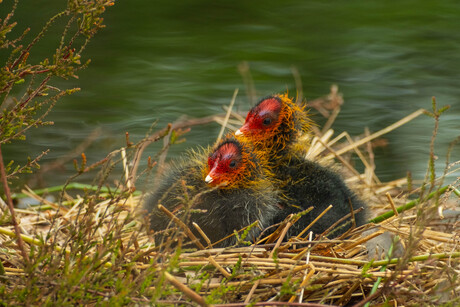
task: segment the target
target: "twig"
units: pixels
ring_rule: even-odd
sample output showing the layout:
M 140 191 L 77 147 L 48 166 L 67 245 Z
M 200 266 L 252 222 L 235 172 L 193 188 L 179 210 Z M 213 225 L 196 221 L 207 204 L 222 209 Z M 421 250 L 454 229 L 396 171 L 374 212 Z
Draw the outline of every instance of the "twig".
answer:
M 202 297 L 185 285 L 179 281 L 173 276 L 167 272 L 163 272 L 167 280 L 172 284 L 179 290 L 192 300 L 201 306 L 208 306 L 203 297 Z
M 10 190 L 8 185 L 6 172 L 4 164 L 2 152 L 0 143 L 0 175 L 1 177 L 7 204 L 10 212 L 13 225 L 16 233 L 16 237 L 19 250 L 20 250 L 24 260 L 27 264 L 29 262 L 29 258 L 27 253 L 25 249 L 24 243 L 21 236 L 21 231 L 20 231 L 18 222 L 17 222 L 14 208 Z
M 351 212 L 341 218 L 334 223 L 320 235 L 323 236 L 324 236 L 328 234 L 332 230 L 344 221 L 348 219 L 353 215 L 355 215 L 364 210 L 364 209 L 365 208 L 361 207 L 353 211 L 353 213 Z M 339 241 L 343 242 L 345 241 L 341 240 Z M 324 242 L 323 239 L 322 242 Z
M 288 230 L 292 225 L 291 221 L 288 221 L 278 239 L 269 256 L 269 258 L 272 258 L 275 252 L 277 251 L 281 244 L 283 240 L 286 235 Z
M 229 273 L 220 265 L 216 261 L 212 256 L 209 256 L 208 259 L 210 263 L 214 266 L 228 279 L 231 277 L 231 274 Z
M 217 117 L 221 116 L 223 115 L 214 115 L 201 118 L 196 118 L 180 121 L 182 122 L 175 122 L 160 130 L 154 133 L 142 141 L 138 146 L 133 159 L 134 163 L 132 169 L 132 178 L 136 178 L 137 170 L 143 153 L 146 147 L 152 143 L 157 141 L 169 133 L 169 130 L 180 129 L 194 126 L 199 125 L 207 124 L 215 121 Z
M 212 243 L 212 246 L 214 246 L 234 236 L 235 236 L 235 232 L 233 232 L 229 235 L 219 240 Z M 237 231 L 236 232 L 238 233 L 240 233 L 251 227 L 254 227 L 258 225 L 259 223 L 260 222 L 256 221 L 255 222 Z
M 298 238 L 302 238 L 300 237 L 304 234 L 325 214 L 334 206 L 330 205 L 320 214 L 304 229 L 295 237 Z
M 395 215 L 398 216 L 399 214 L 397 210 L 393 200 L 389 192 L 388 192 L 385 194 L 388 200 Z
M 199 233 L 201 235 L 208 245 L 208 247 L 212 247 L 212 243 L 208 237 L 198 224 L 194 222 L 192 222 L 192 224 Z
M 382 231 L 377 231 L 363 238 L 361 238 L 358 240 L 349 245 L 347 245 L 347 250 L 350 250 L 356 246 L 357 246 L 374 238 L 381 235 L 384 232 Z
M 127 160 L 126 155 L 126 149 L 123 147 L 121 150 L 121 154 L 123 166 L 123 168 L 125 172 L 126 186 L 128 190 L 129 191 L 133 191 L 134 186 L 132 181 L 132 177 L 130 177 L 129 173 L 129 169 Z
M 278 239 L 278 240 L 275 246 L 272 250 L 269 256 L 269 258 L 273 258 L 274 254 L 278 249 L 288 230 L 292 225 L 293 224 L 289 221 L 286 225 Z M 259 278 L 254 284 L 244 302 L 247 304 L 249 303 L 252 296 L 259 285 L 261 280 Z
M 424 109 L 420 109 L 398 121 L 391 125 L 358 141 L 345 147 L 341 149 L 336 152 L 337 155 L 340 155 L 350 150 L 360 146 L 393 130 L 403 125 L 417 117 L 423 114 L 424 114 L 425 110 Z M 331 155 L 326 156 L 326 159 L 331 159 L 333 154 L 329 154 Z
M 283 230 L 283 231 L 278 240 L 275 246 L 272 250 L 269 256 L 269 258 L 272 258 L 279 247 L 283 239 L 286 234 L 288 229 L 292 226 L 292 222 L 288 222 Z M 248 304 L 255 291 L 259 285 L 261 281 L 261 279 L 258 279 L 254 284 L 251 289 L 244 302 L 246 304 Z
M 323 127 L 321 131 L 322 133 L 323 134 L 331 128 L 334 122 L 341 110 L 340 105 L 338 105 L 332 110 L 332 114 L 329 116 L 327 121 Z
M 37 156 L 32 160 L 27 162 L 27 164 L 16 170 L 7 175 L 7 178 L 11 178 L 17 174 L 20 174 L 24 172 L 27 168 L 31 168 L 38 165 L 38 161 L 45 155 L 48 154 L 49 150 L 50 149 L 47 149 Z
M 81 154 L 87 148 L 93 143 L 96 138 L 100 136 L 102 132 L 102 128 L 95 128 L 90 134 L 87 138 L 76 147 L 59 158 L 49 163 L 42 165 L 39 171 L 40 175 L 46 172 L 56 168 L 61 167 L 67 162 L 71 160 L 76 156 Z
M 254 284 L 251 289 L 246 298 L 244 302 L 245 306 L 248 304 L 249 304 L 250 300 L 252 297 L 255 291 L 259 285 L 261 281 L 261 279 L 258 279 Z
M 304 293 L 305 287 L 310 279 L 316 271 L 314 265 L 310 263 L 310 258 L 311 244 L 307 247 L 308 251 L 306 255 L 306 265 L 308 265 L 310 269 L 310 270 L 307 275 L 307 269 L 305 269 L 304 276 L 304 278 L 300 286 L 301 292 L 300 290 L 299 301 L 300 304 L 303 300 Z M 312 240 L 313 232 L 310 231 L 309 236 L 309 241 L 311 241 Z M 293 302 L 296 296 L 297 295 L 293 295 L 290 299 L 289 302 Z

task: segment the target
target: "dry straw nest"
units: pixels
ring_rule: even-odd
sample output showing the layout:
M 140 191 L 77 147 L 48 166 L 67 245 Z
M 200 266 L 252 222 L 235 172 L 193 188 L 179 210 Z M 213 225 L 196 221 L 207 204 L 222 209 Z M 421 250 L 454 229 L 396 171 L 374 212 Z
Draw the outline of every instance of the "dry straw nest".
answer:
M 125 161 L 126 178 L 118 189 L 109 190 L 102 188 L 80 190 L 81 195 L 62 192 L 58 201 L 49 201 L 29 190 L 23 192 L 40 201 L 41 206 L 15 210 L 29 260 L 22 259 L 13 227 L 5 209 L 0 231 L 2 294 L 4 302 L 11 304 L 63 302 L 67 304 L 138 304 L 243 306 L 249 303 L 259 306 L 285 306 L 364 305 L 369 302 L 374 306 L 386 303 L 394 306 L 435 305 L 460 305 L 459 260 L 460 227 L 454 211 L 459 209 L 459 180 L 443 183 L 443 178 L 432 178 L 422 182 L 411 181 L 410 177 L 384 183 L 375 174 L 373 148 L 381 143 L 380 136 L 408 122 L 425 111 L 419 110 L 381 131 L 352 138 L 345 131 L 334 137 L 330 128 L 342 104 L 341 97 L 334 88 L 331 94 L 309 103 L 330 118 L 322 130 L 316 130 L 307 156 L 325 165 L 333 165 L 344 173 L 348 183 L 369 205 L 377 218 L 374 222 L 352 230 L 337 238 L 330 233 L 311 236 L 307 229 L 299 236 L 286 239 L 285 234 L 297 217 L 290 216 L 270 235 L 251 245 L 219 248 L 190 243 L 194 238 L 185 226 L 175 222 L 176 234 L 159 246 L 155 246 L 147 226 L 145 213 L 139 208 L 143 195 L 133 195 L 133 173 L 138 169 L 126 163 L 130 156 L 122 155 Z M 405 248 L 396 258 L 381 257 L 369 261 L 367 241 L 380 236 L 400 238 L 390 249 Z M 172 130 L 209 121 L 209 118 L 175 124 L 145 140 L 141 145 L 131 146 L 133 160 L 138 160 L 146 144 L 172 134 Z M 230 111 L 224 116 L 211 118 L 227 126 L 238 125 L 242 117 Z M 459 162 L 447 164 L 445 174 L 457 171 Z M 13 298 L 7 293 L 26 293 L 34 298 Z M 352 162 L 351 155 L 359 157 L 360 163 Z M 359 173 L 353 165 L 358 165 L 364 171 Z M 399 213 L 405 205 L 409 209 Z

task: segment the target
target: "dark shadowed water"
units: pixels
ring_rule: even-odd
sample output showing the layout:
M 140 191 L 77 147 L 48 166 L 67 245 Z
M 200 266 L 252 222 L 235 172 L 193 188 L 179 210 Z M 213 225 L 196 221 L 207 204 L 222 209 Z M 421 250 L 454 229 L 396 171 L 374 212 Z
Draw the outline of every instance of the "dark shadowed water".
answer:
M 337 84 L 345 99 L 345 104 L 334 126 L 335 131 L 347 131 L 353 135 L 362 134 L 365 127 L 377 131 L 420 108 L 431 108 L 431 97 L 435 95 L 440 105 L 451 104 L 451 110 L 442 117 L 436 147 L 439 158 L 437 164 L 441 173 L 448 144 L 460 134 L 460 4 L 456 1 L 406 1 L 394 2 L 370 1 L 258 1 L 119 1 L 104 14 L 106 26 L 91 43 L 85 55 L 92 60 L 91 66 L 79 74 L 80 79 L 67 81 L 67 86 L 82 87 L 81 92 L 61 100 L 49 117 L 56 125 L 29 131 L 27 142 L 18 142 L 5 147 L 6 159 L 20 161 L 50 147 L 51 151 L 42 162 L 48 163 L 73 150 L 97 128 L 102 130 L 101 136 L 85 151 L 90 164 L 125 144 L 125 132 L 129 132 L 132 141 L 141 140 L 155 120 L 160 128 L 185 114 L 191 117 L 199 117 L 222 112 L 222 106 L 229 103 L 235 88 L 241 89 L 235 105 L 238 110 L 250 109 L 245 90 L 245 84 L 238 70 L 238 65 L 247 61 L 259 97 L 288 90 L 295 95 L 295 85 L 291 67 L 298 69 L 302 79 L 302 90 L 308 100 L 328 93 L 331 84 Z M 386 136 L 390 145 L 376 151 L 377 173 L 382 180 L 397 179 L 411 170 L 415 178 L 423 179 L 428 159 L 429 143 L 434 124 L 431 118 L 422 116 Z M 55 11 L 55 1 L 43 1 L 39 7 L 35 2 L 20 1 L 16 18 L 22 27 L 42 25 Z M 186 148 L 213 143 L 219 130 L 217 123 L 195 128 L 186 136 L 187 142 L 172 148 L 169 157 L 178 156 Z M 66 171 L 54 171 L 45 176 L 46 185 L 60 184 L 73 172 L 73 163 L 69 160 Z M 452 160 L 460 160 L 458 145 L 453 152 Z M 158 147 L 150 147 L 149 153 L 153 155 Z M 50 38 L 51 51 L 57 45 Z M 44 46 L 37 53 L 47 54 Z

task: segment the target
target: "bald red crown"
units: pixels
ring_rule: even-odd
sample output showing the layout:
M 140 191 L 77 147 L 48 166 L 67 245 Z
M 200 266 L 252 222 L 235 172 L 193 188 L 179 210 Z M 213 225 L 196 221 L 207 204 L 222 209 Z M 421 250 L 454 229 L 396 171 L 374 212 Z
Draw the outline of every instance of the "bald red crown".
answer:
M 281 121 L 280 116 L 282 108 L 282 102 L 280 98 L 276 96 L 271 96 L 261 100 L 258 104 L 251 109 L 247 116 L 244 125 L 238 130 L 245 135 L 258 135 L 262 137 L 267 137 L 271 136 L 279 125 Z
M 209 172 L 205 181 L 213 185 L 222 185 L 227 186 L 233 184 L 237 180 L 239 175 L 244 167 L 243 162 L 241 145 L 236 142 L 231 140 L 227 140 L 220 145 L 208 158 L 208 164 Z

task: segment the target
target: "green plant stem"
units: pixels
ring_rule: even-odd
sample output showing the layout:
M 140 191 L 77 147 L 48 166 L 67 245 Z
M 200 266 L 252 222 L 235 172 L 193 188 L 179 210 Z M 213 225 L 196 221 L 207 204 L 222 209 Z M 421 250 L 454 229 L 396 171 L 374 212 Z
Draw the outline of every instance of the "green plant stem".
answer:
M 459 190 L 454 188 L 453 190 L 454 194 L 456 194 L 459 198 L 460 196 L 460 191 Z
M 0 146 L 0 175 L 1 177 L 7 204 L 12 218 L 12 222 L 16 233 L 17 242 L 18 246 L 22 254 L 24 260 L 27 264 L 29 262 L 29 258 L 27 253 L 25 249 L 24 243 L 22 239 L 20 230 L 16 219 L 15 212 L 11 195 L 7 179 L 1 148 L 1 143 Z
M 5 276 L 6 274 L 2 261 L 0 261 L 0 276 Z
M 442 253 L 421 255 L 410 258 L 408 262 L 413 262 L 424 261 L 430 259 L 442 259 L 451 257 L 452 258 L 460 258 L 460 252 L 453 252 L 451 253 Z M 312 255 L 309 257 L 314 260 L 333 262 L 346 264 L 363 265 L 369 264 L 369 261 L 358 260 L 339 258 Z M 376 267 L 384 265 L 392 264 L 396 264 L 401 258 L 394 258 L 386 260 L 375 261 L 369 266 Z
M 24 241 L 32 245 L 41 246 L 45 245 L 44 244 L 43 242 L 37 239 L 21 234 L 20 233 L 20 237 L 21 241 Z M 8 229 L 1 227 L 0 228 L 0 234 L 3 234 L 13 238 L 18 237 L 15 232 L 12 231 Z M 108 268 L 112 267 L 112 263 L 108 261 L 104 263 L 104 267 Z M 59 246 L 55 244 L 54 248 L 57 252 L 61 252 L 63 249 Z M 70 255 L 70 251 L 66 250 L 65 251 L 66 254 Z M 83 259 L 89 259 L 89 257 L 87 256 L 83 256 Z
M 60 185 L 46 188 L 42 189 L 33 190 L 34 194 L 41 195 L 45 193 L 59 192 L 63 189 L 71 189 L 84 190 L 99 191 L 103 193 L 111 193 L 120 194 L 121 192 L 112 190 L 106 187 L 102 187 L 92 186 L 92 185 L 73 182 L 74 183 L 70 183 L 67 185 Z M 29 196 L 23 193 L 16 193 L 12 195 L 15 198 L 24 198 Z M 132 194 L 135 195 L 140 195 L 141 193 L 140 191 L 136 191 Z
M 455 252 L 451 253 L 444 253 L 430 254 L 415 256 L 410 258 L 408 262 L 415 262 L 424 261 L 430 259 L 434 259 L 455 258 L 459 258 L 460 256 L 460 252 Z M 394 258 L 387 260 L 376 261 L 370 266 L 374 266 L 372 267 L 388 264 L 396 264 L 399 260 L 401 258 Z
M 20 236 L 22 240 L 30 244 L 36 245 L 38 246 L 42 245 L 42 242 L 38 240 L 28 236 L 21 234 Z M 8 229 L 1 227 L 0 228 L 0 234 L 6 235 L 13 238 L 16 237 L 16 233 Z M 57 250 L 60 251 L 60 247 L 59 250 L 57 245 Z
M 383 277 L 378 277 L 371 290 L 370 295 L 374 294 L 377 290 L 379 285 L 380 285 L 382 278 Z M 394 246 L 394 242 L 393 242 L 390 247 L 386 256 L 385 255 L 385 260 L 388 261 L 390 256 L 392 255 Z M 380 272 L 384 272 L 386 270 L 387 266 L 386 264 L 381 266 Z M 370 305 L 370 301 L 369 301 L 363 306 L 365 307 L 369 307 Z
M 419 198 L 416 199 L 407 203 L 406 204 L 396 208 L 398 213 L 400 213 L 410 209 L 416 206 L 422 200 Z M 370 220 L 369 223 L 379 223 L 395 215 L 395 211 L 391 210 L 375 218 Z M 445 186 L 436 191 L 431 192 L 424 200 L 427 200 L 432 198 L 437 195 L 440 195 L 444 193 L 451 188 L 448 187 L 450 186 Z

